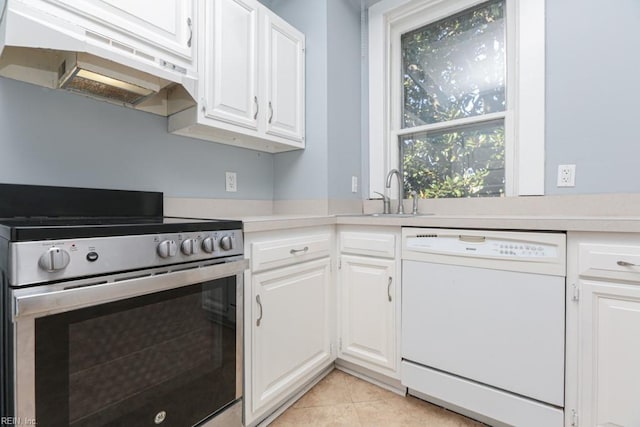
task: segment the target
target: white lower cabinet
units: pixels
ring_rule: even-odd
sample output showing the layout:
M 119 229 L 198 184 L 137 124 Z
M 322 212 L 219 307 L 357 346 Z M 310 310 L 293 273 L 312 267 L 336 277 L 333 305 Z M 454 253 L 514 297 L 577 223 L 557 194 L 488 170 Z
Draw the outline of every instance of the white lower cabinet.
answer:
M 330 342 L 329 306 L 330 260 L 327 258 L 254 275 L 252 284 L 255 309 L 252 316 L 253 343 L 252 372 L 252 411 L 257 412 L 273 403 L 278 401 L 306 379 L 308 373 L 313 372 L 331 361 Z
M 396 232 L 382 228 L 349 227 L 341 229 L 339 237 L 338 302 L 339 307 L 338 358 L 348 362 L 353 366 L 361 367 L 393 379 L 399 378 L 398 362 L 399 358 L 400 295 L 399 258 L 399 228 Z
M 640 406 L 637 401 L 640 393 L 640 291 L 640 251 L 640 236 L 631 234 L 593 233 L 569 233 L 568 282 L 571 288 L 567 304 L 568 324 L 566 425 L 623 427 L 640 426 Z
M 640 339 L 640 284 L 632 285 L 585 280 L 581 280 L 582 299 L 580 310 L 581 341 L 579 362 L 580 366 L 580 392 L 581 424 L 588 426 L 640 426 Z
M 348 255 L 341 255 L 341 266 L 339 271 L 341 307 L 341 329 L 339 349 L 339 357 L 359 363 L 364 362 L 392 371 L 396 369 L 395 344 L 396 315 L 395 287 L 395 260 L 378 259 Z
M 283 232 L 267 232 L 247 234 L 245 246 L 251 267 L 245 274 L 245 425 L 253 427 L 275 411 L 306 386 L 335 361 L 335 296 L 331 271 L 333 227 L 317 227 Z

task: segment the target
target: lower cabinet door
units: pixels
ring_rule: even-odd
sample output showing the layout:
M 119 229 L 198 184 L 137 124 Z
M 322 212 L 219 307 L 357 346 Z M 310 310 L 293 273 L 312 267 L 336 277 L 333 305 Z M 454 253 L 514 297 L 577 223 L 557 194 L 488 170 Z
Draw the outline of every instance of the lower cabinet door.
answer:
M 579 423 L 584 426 L 640 426 L 640 406 L 638 400 L 640 392 L 640 285 L 621 284 L 596 281 L 581 280 L 579 350 Z
M 389 375 L 397 370 L 396 349 L 396 287 L 395 260 L 373 258 L 345 255 L 341 255 L 339 290 L 340 300 L 340 336 L 339 357 Z
M 252 380 L 252 412 L 256 415 L 281 404 L 285 398 L 297 388 L 302 386 L 331 362 L 329 305 L 330 291 L 330 259 L 317 260 L 253 275 L 252 282 L 253 293 L 252 326 Z

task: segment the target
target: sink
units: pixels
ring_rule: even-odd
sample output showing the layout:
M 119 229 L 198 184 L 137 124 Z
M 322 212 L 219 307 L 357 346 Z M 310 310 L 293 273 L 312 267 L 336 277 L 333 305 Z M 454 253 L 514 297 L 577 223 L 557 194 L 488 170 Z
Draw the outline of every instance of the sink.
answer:
M 378 213 L 375 213 L 371 214 L 363 214 L 363 216 L 382 217 L 387 217 L 391 218 L 395 217 L 400 218 L 406 218 L 415 217 L 426 216 L 435 215 L 432 213 L 423 213 L 413 214 L 409 213 L 401 214 L 394 213 L 388 214 Z
M 362 217 L 369 217 L 392 218 L 406 218 L 417 217 L 428 216 L 435 215 L 432 213 L 423 213 L 413 214 L 409 213 L 401 214 L 393 213 L 389 214 L 377 213 L 373 213 L 369 214 L 344 214 L 339 216 Z

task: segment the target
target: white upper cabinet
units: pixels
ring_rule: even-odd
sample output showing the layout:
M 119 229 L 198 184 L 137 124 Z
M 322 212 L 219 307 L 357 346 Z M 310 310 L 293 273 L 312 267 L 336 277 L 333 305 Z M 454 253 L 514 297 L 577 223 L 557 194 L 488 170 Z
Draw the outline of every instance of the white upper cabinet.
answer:
M 170 52 L 187 59 L 193 58 L 192 47 L 194 40 L 194 21 L 193 0 L 47 0 L 48 2 L 65 6 L 79 16 L 90 19 L 83 22 L 84 26 L 98 33 L 105 27 L 109 27 L 135 38 L 141 39 L 145 43 Z
M 211 4 L 210 19 L 204 27 L 205 68 L 207 72 L 202 74 L 204 93 L 204 114 L 206 118 L 217 120 L 255 130 L 258 130 L 258 82 L 257 77 L 258 47 L 257 29 L 258 11 L 256 2 L 241 0 L 216 0 Z
M 197 37 L 195 0 L 14 0 L 9 2 L 9 8 L 12 15 L 21 16 L 34 24 L 22 30 L 32 32 L 32 39 L 40 41 L 34 44 L 24 35 L 10 33 L 8 37 L 17 41 L 16 45 L 75 51 L 81 46 L 89 53 L 153 74 L 153 67 L 169 72 L 196 78 L 195 56 Z M 179 81 L 178 77 L 169 79 L 173 81 Z
M 199 24 L 201 29 L 198 55 L 199 65 L 198 105 L 170 116 L 169 121 L 169 131 L 181 135 L 273 153 L 304 148 L 304 115 L 305 87 L 304 81 L 305 43 L 304 35 L 255 0 L 199 0 Z
M 268 117 L 266 121 L 266 134 L 278 136 L 302 143 L 304 138 L 304 41 L 297 31 L 293 31 L 291 27 L 280 18 L 272 14 L 264 13 L 265 43 L 265 68 L 266 72 L 264 76 L 268 111 Z

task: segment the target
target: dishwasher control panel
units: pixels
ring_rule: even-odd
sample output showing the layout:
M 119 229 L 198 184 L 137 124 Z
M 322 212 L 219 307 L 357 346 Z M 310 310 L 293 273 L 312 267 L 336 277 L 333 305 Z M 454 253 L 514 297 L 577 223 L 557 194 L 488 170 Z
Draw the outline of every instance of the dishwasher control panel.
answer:
M 564 274 L 566 266 L 566 235 L 562 233 L 521 232 L 485 230 L 434 229 L 404 227 L 402 233 L 402 259 L 485 267 L 488 268 L 558 274 Z
M 485 237 L 467 236 L 462 234 L 460 235 L 419 235 L 412 237 L 407 237 L 406 242 L 407 249 L 419 251 L 430 251 L 440 253 L 446 253 L 482 256 L 488 256 L 500 258 L 555 258 L 559 255 L 557 246 L 533 241 L 514 240 Z

